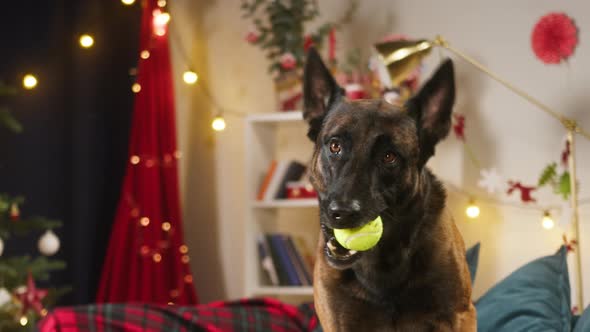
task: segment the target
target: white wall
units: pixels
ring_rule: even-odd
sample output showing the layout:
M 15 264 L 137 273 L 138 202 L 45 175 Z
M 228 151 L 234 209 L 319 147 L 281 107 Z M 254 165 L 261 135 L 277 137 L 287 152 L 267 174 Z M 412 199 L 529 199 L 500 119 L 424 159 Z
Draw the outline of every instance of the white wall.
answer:
M 199 87 L 189 88 L 179 82 L 183 68 L 177 45 L 172 45 L 178 84 L 176 88 L 180 144 L 185 156 L 181 168 L 187 241 L 192 251 L 192 262 L 198 291 L 203 301 L 242 296 L 242 216 L 244 212 L 243 149 L 242 117 L 227 115 L 227 131 L 214 135 L 209 128 L 212 107 L 203 101 L 202 89 L 205 85 L 226 109 L 252 113 L 273 111 L 274 99 L 272 82 L 266 71 L 266 60 L 259 49 L 244 42 L 242 37 L 251 24 L 240 17 L 239 2 L 228 0 L 209 1 L 177 0 L 171 3 L 175 26 L 200 75 Z M 590 44 L 587 37 L 590 29 L 590 3 L 581 0 L 558 3 L 548 0 L 478 2 L 465 0 L 439 2 L 427 1 L 382 1 L 363 1 L 351 25 L 338 34 L 339 51 L 358 46 L 368 51 L 373 42 L 388 33 L 402 33 L 417 38 L 431 38 L 438 34 L 445 36 L 452 44 L 496 71 L 502 76 L 557 110 L 575 118 L 590 130 L 590 119 L 586 105 L 590 104 L 590 96 L 587 92 L 590 81 Z M 457 111 L 467 115 L 467 137 L 484 165 L 495 167 L 506 176 L 534 184 L 545 162 L 558 158 L 564 133 L 559 124 L 460 60 L 456 59 L 458 86 Z M 475 289 L 476 297 L 516 268 L 537 257 L 554 252 L 561 241 L 561 229 L 546 231 L 540 227 L 539 212 L 503 207 L 482 205 L 482 215 L 476 222 L 464 219 L 465 198 L 452 194 L 449 201 L 468 246 L 481 240 L 482 249 Z M 582 41 L 568 65 L 546 66 L 535 59 L 530 46 L 530 35 L 534 24 L 542 15 L 555 10 L 563 11 L 575 18 Z M 484 194 L 475 185 L 479 176 L 453 137 L 441 144 L 431 165 L 441 178 L 475 193 Z M 582 188 L 589 187 L 590 143 L 580 140 L 578 170 Z M 342 0 L 322 0 L 320 6 L 325 19 L 339 18 L 345 7 Z M 586 205 L 582 215 L 583 253 L 590 256 L 589 209 Z M 585 264 L 586 304 L 590 298 L 590 264 Z M 553 204 L 559 202 L 546 191 L 537 194 L 539 201 Z M 427 61 L 427 71 L 432 70 L 438 60 L 436 53 Z M 581 197 L 590 197 L 590 190 L 581 190 Z

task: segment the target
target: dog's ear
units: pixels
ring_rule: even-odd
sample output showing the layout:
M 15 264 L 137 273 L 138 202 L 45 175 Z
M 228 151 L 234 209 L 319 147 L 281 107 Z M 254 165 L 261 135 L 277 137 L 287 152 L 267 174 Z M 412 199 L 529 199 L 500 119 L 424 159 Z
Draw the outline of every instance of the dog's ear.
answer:
M 308 54 L 304 72 L 304 84 L 303 88 L 304 98 L 304 105 L 303 116 L 309 125 L 308 137 L 313 141 L 315 141 L 320 130 L 323 120 L 331 105 L 338 100 L 344 95 L 344 90 L 338 86 L 334 78 L 326 67 L 317 51 L 313 48 L 310 48 Z
M 439 141 L 447 136 L 450 130 L 452 109 L 455 98 L 455 88 L 453 62 L 448 58 L 437 70 L 436 72 L 422 88 L 415 97 L 411 99 L 409 113 L 416 121 L 420 146 L 420 159 L 419 163 L 420 167 L 425 165 L 429 158 L 434 155 L 435 146 Z

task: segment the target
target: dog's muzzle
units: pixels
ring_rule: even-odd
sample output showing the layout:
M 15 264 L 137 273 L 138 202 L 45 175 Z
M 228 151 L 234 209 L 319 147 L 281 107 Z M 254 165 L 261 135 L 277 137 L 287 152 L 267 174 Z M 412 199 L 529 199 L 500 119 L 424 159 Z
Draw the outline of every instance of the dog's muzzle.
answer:
M 344 248 L 343 246 L 339 244 L 334 235 L 333 229 L 329 228 L 329 227 L 322 223 L 321 226 L 325 241 L 324 252 L 328 262 L 332 267 L 339 269 L 346 269 L 351 267 L 360 257 L 362 253 L 357 251 Z

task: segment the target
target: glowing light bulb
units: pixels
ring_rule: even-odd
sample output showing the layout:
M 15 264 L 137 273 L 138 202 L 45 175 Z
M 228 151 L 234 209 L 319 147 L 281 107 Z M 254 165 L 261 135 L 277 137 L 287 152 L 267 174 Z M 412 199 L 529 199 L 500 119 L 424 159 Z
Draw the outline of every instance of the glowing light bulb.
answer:
M 135 0 L 121 0 L 121 1 L 123 4 L 128 6 L 134 4 L 135 2 Z
M 542 223 L 542 227 L 548 230 L 552 229 L 553 228 L 555 224 L 549 212 L 550 211 L 545 211 L 543 216 Z
M 158 6 L 161 7 L 165 7 L 167 3 L 167 1 L 165 0 L 158 0 L 157 3 Z
M 140 220 L 140 224 L 145 227 L 147 227 L 149 225 L 150 221 L 151 220 L 147 217 L 142 217 Z
M 82 48 L 87 48 L 85 49 L 91 48 L 94 44 L 94 39 L 91 35 L 85 34 L 84 34 L 80 36 L 79 41 L 80 44 Z
M 138 83 L 134 83 L 132 86 L 132 91 L 135 93 L 137 93 L 141 91 L 141 85 Z
M 22 326 L 26 326 L 28 323 L 28 318 L 26 316 L 22 316 L 19 321 L 20 325 Z
M 150 52 L 148 50 L 144 50 L 140 53 L 140 57 L 145 60 L 146 58 L 147 60 L 150 56 Z
M 33 89 L 37 86 L 38 82 L 37 78 L 33 75 L 32 74 L 28 74 L 23 77 L 23 86 L 24 88 L 29 90 Z
M 226 125 L 225 121 L 222 116 L 218 116 L 214 118 L 212 122 L 212 128 L 216 131 L 222 131 L 225 129 Z
M 189 70 L 188 70 L 183 73 L 183 79 L 185 83 L 190 85 L 195 84 L 198 80 L 198 76 L 196 72 Z
M 158 36 L 163 36 L 166 34 L 168 22 L 170 21 L 170 14 L 159 9 L 155 9 L 152 13 L 153 17 L 152 24 L 154 33 Z
M 471 200 L 469 204 L 466 209 L 466 214 L 469 218 L 473 219 L 477 218 L 480 214 L 480 210 L 478 206 L 476 205 L 474 200 Z

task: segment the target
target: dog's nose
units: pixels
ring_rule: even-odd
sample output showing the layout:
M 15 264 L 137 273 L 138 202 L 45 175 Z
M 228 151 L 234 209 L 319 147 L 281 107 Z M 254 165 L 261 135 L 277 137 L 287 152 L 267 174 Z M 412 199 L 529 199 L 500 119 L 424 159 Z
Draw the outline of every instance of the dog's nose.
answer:
M 341 222 L 353 218 L 359 214 L 361 208 L 360 204 L 358 200 L 352 200 L 349 202 L 341 202 L 333 201 L 329 204 L 328 208 L 330 216 L 334 221 Z

